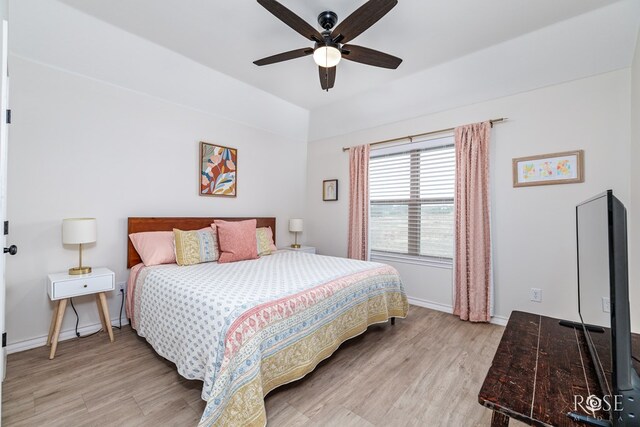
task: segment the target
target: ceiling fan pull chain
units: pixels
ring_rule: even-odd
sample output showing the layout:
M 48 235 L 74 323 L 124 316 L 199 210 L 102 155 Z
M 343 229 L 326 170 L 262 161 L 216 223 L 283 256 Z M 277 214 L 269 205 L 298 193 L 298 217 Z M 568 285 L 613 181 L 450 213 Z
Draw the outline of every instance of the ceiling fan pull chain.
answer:
M 329 69 L 327 68 L 325 68 L 325 74 L 326 88 L 326 92 L 330 91 L 329 90 Z M 328 54 L 327 55 L 328 57 Z

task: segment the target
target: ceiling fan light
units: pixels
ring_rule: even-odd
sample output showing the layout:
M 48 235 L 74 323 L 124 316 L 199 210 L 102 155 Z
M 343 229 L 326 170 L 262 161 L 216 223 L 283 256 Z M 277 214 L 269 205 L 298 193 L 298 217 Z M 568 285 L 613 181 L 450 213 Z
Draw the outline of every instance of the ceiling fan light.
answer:
M 336 48 L 332 46 L 322 46 L 315 49 L 313 56 L 314 60 L 317 65 L 322 67 L 329 68 L 336 66 L 340 62 L 341 56 L 341 52 Z

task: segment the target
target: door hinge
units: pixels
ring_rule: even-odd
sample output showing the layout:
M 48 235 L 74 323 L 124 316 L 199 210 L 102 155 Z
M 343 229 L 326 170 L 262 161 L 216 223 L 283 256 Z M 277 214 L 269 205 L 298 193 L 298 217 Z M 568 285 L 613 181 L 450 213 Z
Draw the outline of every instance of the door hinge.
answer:
M 4 235 L 8 235 L 9 233 L 9 221 L 4 221 Z
M 8 109 L 6 111 L 6 122 L 7 124 L 11 124 L 11 111 L 12 110 Z
M 7 334 L 5 331 L 2 335 L 2 348 L 6 347 L 7 338 Z

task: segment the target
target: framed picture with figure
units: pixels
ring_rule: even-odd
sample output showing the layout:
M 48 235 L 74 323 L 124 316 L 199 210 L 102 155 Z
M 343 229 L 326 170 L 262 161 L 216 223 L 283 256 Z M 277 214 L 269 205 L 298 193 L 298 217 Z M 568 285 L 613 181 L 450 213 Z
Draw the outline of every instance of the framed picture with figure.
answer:
M 333 179 L 331 180 L 323 180 L 323 201 L 338 201 L 338 179 Z

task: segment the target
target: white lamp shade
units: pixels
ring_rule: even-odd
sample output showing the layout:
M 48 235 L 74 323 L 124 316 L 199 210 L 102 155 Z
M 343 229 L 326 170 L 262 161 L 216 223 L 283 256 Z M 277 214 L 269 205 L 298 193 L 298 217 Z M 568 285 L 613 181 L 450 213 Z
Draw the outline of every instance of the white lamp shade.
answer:
M 62 238 L 63 244 L 78 244 L 95 242 L 97 235 L 97 226 L 95 218 L 70 218 L 66 219 L 63 219 L 62 230 Z
M 303 219 L 290 219 L 289 222 L 289 231 L 292 232 L 302 232 L 303 230 Z

